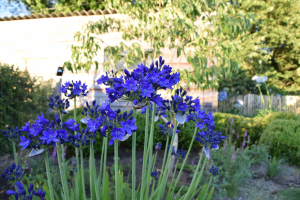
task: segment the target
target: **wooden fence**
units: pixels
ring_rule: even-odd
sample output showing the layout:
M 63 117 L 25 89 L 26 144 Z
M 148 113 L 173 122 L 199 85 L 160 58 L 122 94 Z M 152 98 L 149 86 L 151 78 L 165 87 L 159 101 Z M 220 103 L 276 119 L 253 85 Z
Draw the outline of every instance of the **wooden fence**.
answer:
M 300 114 L 300 96 L 270 96 L 270 99 L 267 95 L 263 95 L 264 104 L 260 95 L 252 94 L 248 94 L 246 95 L 240 95 L 229 98 L 225 101 L 218 102 L 218 112 L 228 112 L 234 108 L 234 104 L 236 104 L 237 100 L 241 100 L 243 105 L 239 108 L 240 114 L 244 115 L 245 116 L 251 116 L 255 115 L 257 109 L 268 109 L 271 107 L 272 110 L 277 111 L 290 111 L 295 113 L 296 114 Z

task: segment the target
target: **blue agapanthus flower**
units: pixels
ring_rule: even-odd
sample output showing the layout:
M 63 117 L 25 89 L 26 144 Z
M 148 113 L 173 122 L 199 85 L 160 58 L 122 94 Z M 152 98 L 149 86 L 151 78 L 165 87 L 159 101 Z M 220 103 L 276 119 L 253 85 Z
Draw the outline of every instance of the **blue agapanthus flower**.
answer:
M 5 169 L 5 173 L 1 173 L 1 177 L 5 179 L 6 180 L 8 184 L 14 184 L 18 181 L 20 181 L 24 174 L 24 171 L 23 171 L 21 166 L 17 165 L 17 167 L 15 163 L 12 163 L 14 164 L 7 166 L 9 167 Z
M 158 177 L 158 172 L 156 171 L 152 171 L 154 172 L 151 172 L 150 176 L 153 177 L 154 180 L 158 180 L 159 176 Z
M 159 141 L 159 143 L 157 143 L 155 147 L 155 151 L 160 151 L 162 147 L 162 145 Z
M 77 96 L 86 96 L 88 92 L 87 90 L 87 86 L 84 82 L 84 84 L 81 83 L 81 81 L 76 81 L 74 84 L 73 80 L 71 84 L 71 82 L 67 82 L 60 88 L 61 92 L 65 94 L 65 96 L 69 98 L 70 99 L 72 99 Z
M 66 112 L 65 110 L 68 108 L 69 108 L 70 104 L 67 98 L 66 100 L 64 99 L 60 100 L 58 95 L 56 95 L 54 99 L 51 97 L 49 97 L 50 101 L 49 103 L 49 107 L 52 109 L 57 110 L 63 114 L 67 113 Z
M 227 99 L 227 91 L 220 91 L 218 95 L 218 101 L 226 101 Z
M 69 136 L 69 140 L 72 145 L 77 148 L 85 147 L 90 145 L 91 141 L 92 141 L 94 145 L 96 142 L 96 133 L 89 133 L 88 130 L 89 130 L 87 127 L 86 129 L 82 129 L 81 132 L 77 132 L 77 134 Z
M 82 108 L 85 110 L 80 113 L 85 116 L 84 120 L 81 120 L 82 123 L 87 123 L 87 119 L 91 118 L 94 119 L 98 118 L 100 114 L 99 106 L 100 105 L 96 104 L 96 100 L 94 100 L 90 106 L 88 102 L 86 102 L 86 107 Z
M 131 133 L 137 131 L 137 127 L 135 124 L 135 120 L 132 115 L 133 111 L 131 110 L 129 113 L 125 112 L 122 115 L 120 109 L 116 110 L 112 110 L 108 101 L 105 101 L 102 105 L 102 106 L 98 108 L 99 114 L 98 118 L 93 119 L 89 119 L 87 120 L 87 124 L 90 133 L 94 133 L 99 132 L 102 136 L 109 137 L 110 141 L 109 140 L 109 145 L 113 144 L 115 140 L 124 141 L 130 136 L 133 134 Z
M 178 149 L 176 153 L 176 156 L 179 158 L 185 158 L 186 154 L 186 152 L 182 149 Z
M 192 100 L 193 97 L 191 96 L 186 96 L 187 92 L 182 90 L 184 89 L 182 88 L 176 90 L 176 94 L 173 96 L 171 96 L 172 100 L 164 100 L 163 106 L 162 108 L 170 111 L 174 111 L 175 113 L 176 120 L 181 124 L 184 124 L 186 121 L 186 114 L 200 109 L 200 102 L 198 98 Z
M 2 132 L 4 135 L 6 140 L 10 141 L 15 142 L 19 141 L 19 138 L 21 135 L 22 134 L 18 127 L 17 127 L 14 129 L 12 129 L 12 128 L 8 126 L 7 129 L 8 129 L 7 131 L 3 130 Z
M 168 136 L 172 136 L 174 128 L 174 126 L 170 121 L 168 122 L 164 125 L 165 126 L 159 124 L 159 126 L 163 135 Z M 176 134 L 177 133 L 181 131 L 177 129 L 180 127 L 179 126 L 177 126 Z
M 172 146 L 172 150 L 171 155 L 176 155 L 175 146 Z M 170 147 L 169 144 L 167 149 L 169 152 L 170 148 Z
M 67 122 L 61 123 L 61 120 L 56 113 L 55 116 L 55 120 L 50 121 L 45 118 L 42 113 L 41 116 L 37 116 L 38 120 L 35 120 L 35 124 L 26 123 L 26 126 L 23 126 L 21 130 L 23 134 L 20 138 L 21 142 L 18 144 L 23 147 L 23 150 L 29 148 L 39 149 L 43 146 L 56 146 L 56 142 L 62 143 L 66 143 L 69 141 L 68 138 L 74 131 L 79 131 L 79 124 L 73 124 L 76 122 L 72 119 L 68 120 Z
M 212 166 L 209 170 L 210 173 L 214 176 L 215 176 L 219 175 L 218 168 L 219 167 L 216 167 Z
M 32 189 L 34 189 L 34 185 L 31 183 L 30 182 L 30 186 L 27 191 L 27 193 L 22 184 L 23 183 L 18 182 L 16 182 L 16 187 L 17 185 L 18 192 L 16 191 L 10 190 L 6 191 L 7 195 L 12 196 L 10 195 L 14 195 L 15 199 L 16 200 L 30 200 L 36 197 L 33 196 L 39 197 L 40 200 L 44 200 L 45 198 L 46 192 L 41 189 L 40 189 L 36 192 Z
M 214 131 L 215 127 L 216 126 L 211 126 L 207 124 L 206 126 L 206 130 L 202 130 L 201 132 L 197 132 L 197 137 L 196 135 L 195 140 L 199 142 L 203 145 L 204 145 L 206 149 L 209 148 L 217 148 L 219 143 L 223 140 L 227 139 L 226 138 L 226 137 L 221 135 L 223 134 L 219 131 L 218 132 Z
M 172 68 L 164 64 L 165 61 L 159 56 L 159 60 L 147 67 L 142 64 L 140 65 L 130 73 L 128 70 L 124 69 L 125 76 L 116 77 L 116 73 L 112 72 L 111 74 L 107 73 L 100 78 L 97 82 L 99 84 L 104 84 L 110 87 L 105 89 L 111 103 L 115 101 L 120 99 L 133 102 L 135 106 L 140 103 L 144 103 L 151 101 L 158 105 L 162 105 L 162 98 L 155 92 L 161 89 L 172 89 L 173 86 L 179 82 L 180 78 L 180 73 L 172 73 Z

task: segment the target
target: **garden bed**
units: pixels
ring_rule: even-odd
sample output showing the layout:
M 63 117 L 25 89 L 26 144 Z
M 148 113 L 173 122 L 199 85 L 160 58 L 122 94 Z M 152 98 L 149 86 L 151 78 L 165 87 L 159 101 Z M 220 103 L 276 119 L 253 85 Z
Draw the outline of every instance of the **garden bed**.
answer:
M 225 200 L 249 200 L 255 199 L 259 200 L 264 199 L 279 199 L 276 196 L 280 190 L 291 188 L 300 188 L 300 171 L 298 167 L 292 166 L 285 166 L 285 173 L 281 176 L 276 177 L 271 179 L 266 176 L 266 172 L 262 165 L 258 164 L 252 166 L 250 170 L 253 172 L 253 176 L 245 180 L 240 188 L 239 187 L 240 192 L 236 197 L 232 198 L 223 197 L 221 198 L 212 198 L 216 200 L 222 199 Z M 131 172 L 131 149 L 123 148 L 119 150 L 119 155 L 120 159 L 119 161 L 122 165 L 124 174 L 124 178 L 127 179 L 129 172 Z M 141 164 L 143 153 L 141 149 L 136 152 L 137 158 L 136 162 L 137 166 L 136 176 L 137 186 L 140 183 L 142 175 L 142 162 Z M 8 196 L 6 194 L 6 190 L 10 189 L 10 187 L 3 178 L 0 178 L 0 200 L 8 200 Z M 192 179 L 192 173 L 188 170 L 184 170 L 180 179 L 179 183 L 185 185 L 189 186 Z M 0 157 L 0 167 L 1 173 L 8 164 L 12 164 L 14 162 L 12 156 L 7 155 Z M 187 160 L 187 164 L 191 164 L 193 159 L 196 164 L 199 156 L 199 149 L 195 149 L 191 151 L 190 155 Z M 163 151 L 159 151 L 157 156 L 156 167 L 159 171 L 161 168 L 163 157 Z M 110 168 L 114 163 L 113 154 L 109 154 L 107 158 L 107 170 L 110 174 Z M 30 166 L 32 159 L 36 160 L 40 160 L 41 165 L 43 162 L 43 154 L 32 158 L 27 158 L 26 161 L 27 161 L 26 166 Z M 27 149 L 26 151 L 22 151 L 20 157 L 23 157 L 30 152 Z M 97 167 L 99 167 L 100 157 L 96 157 Z M 85 167 L 88 170 L 88 161 L 86 158 Z M 127 181 L 131 184 L 131 174 Z

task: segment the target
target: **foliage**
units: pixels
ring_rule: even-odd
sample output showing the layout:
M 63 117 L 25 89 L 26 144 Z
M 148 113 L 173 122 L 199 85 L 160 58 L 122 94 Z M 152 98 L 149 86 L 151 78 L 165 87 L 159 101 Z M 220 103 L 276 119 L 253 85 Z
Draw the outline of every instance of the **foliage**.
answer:
M 31 77 L 27 70 L 21 72 L 17 67 L 6 64 L 0 64 L 0 128 L 1 132 L 0 137 L 0 144 L 2 151 L 7 151 L 11 149 L 10 144 L 5 141 L 2 131 L 8 125 L 13 128 L 17 126 L 21 126 L 30 121 L 36 118 L 36 115 L 42 112 L 47 116 L 48 98 L 52 92 L 52 80 L 46 81 L 39 77 Z
M 282 165 L 281 164 L 285 162 L 284 159 L 277 159 L 276 157 L 272 157 L 270 156 L 269 158 L 265 158 L 267 159 L 263 162 L 262 162 L 265 167 L 267 171 L 267 176 L 271 178 L 275 177 L 276 176 L 282 175 L 282 174 L 284 171 L 284 169 Z
M 218 150 L 212 150 L 212 161 L 213 165 L 221 166 L 220 169 L 220 176 L 213 178 L 213 184 L 216 189 L 215 196 L 217 195 L 220 197 L 224 196 L 227 192 L 227 196 L 231 198 L 235 196 L 239 193 L 239 187 L 241 186 L 245 179 L 251 177 L 252 175 L 250 171 L 251 164 L 259 163 L 266 158 L 268 154 L 268 148 L 264 145 L 255 145 L 255 144 L 250 147 L 250 145 L 247 141 L 244 146 L 239 147 L 241 148 L 236 148 L 237 144 L 237 141 L 234 136 L 235 131 L 233 129 L 234 124 L 230 119 L 230 123 L 227 123 L 226 132 L 226 139 L 224 143 L 223 147 Z M 204 177 L 203 182 L 208 182 L 207 177 Z M 242 138 L 244 136 L 239 136 Z
M 251 78 L 249 75 L 249 70 L 247 70 L 239 68 L 234 72 L 229 75 L 227 75 L 227 71 L 226 67 L 224 67 L 218 77 L 218 82 L 219 86 L 218 91 L 222 91 L 226 88 L 228 88 L 229 89 L 228 94 L 229 98 L 237 95 L 245 95 L 245 94 L 258 92 L 258 91 L 255 86 L 255 82 L 251 80 Z
M 299 120 L 292 120 L 294 119 L 288 120 L 279 119 L 273 121 L 267 126 L 262 135 L 260 141 L 261 143 L 270 145 L 270 154 L 274 157 L 281 157 L 286 159 L 290 163 L 296 164 L 300 165 L 300 148 L 299 150 L 300 142 L 300 127 Z
M 235 8 L 238 12 L 251 14 L 255 13 L 255 23 L 253 23 L 250 30 L 239 38 L 236 39 L 241 42 L 239 46 L 240 50 L 237 54 L 240 59 L 239 64 L 244 68 L 248 68 L 253 74 L 251 75 L 264 74 L 269 77 L 269 85 L 273 86 L 273 90 L 281 90 L 283 94 L 285 91 L 291 93 L 299 92 L 300 77 L 299 48 L 299 43 L 300 39 L 299 34 L 299 13 L 300 5 L 299 1 L 289 0 L 273 0 L 251 1 L 234 0 L 232 3 Z
M 77 1 L 73 0 L 57 0 L 53 1 L 47 0 L 30 0 L 32 1 L 24 0 L 9 0 L 10 4 L 10 5 L 15 6 L 17 6 L 16 5 L 20 7 L 22 3 L 24 4 L 27 10 L 34 14 L 42 13 L 43 14 L 56 12 L 56 13 L 60 12 L 64 13 L 76 11 L 80 11 L 79 12 L 83 10 L 87 11 L 92 10 L 96 10 L 98 9 L 103 10 L 105 9 L 105 5 L 104 1 L 92 0 L 81 0 Z M 132 0 L 123 0 L 124 4 L 126 2 L 132 2 Z M 116 8 L 118 7 L 117 5 Z
M 127 2 L 121 5 L 121 0 L 116 0 L 112 2 L 108 1 L 106 5 L 109 9 L 119 4 L 118 13 L 127 15 L 130 19 L 124 20 L 120 20 L 109 18 L 105 18 L 97 22 L 92 22 L 87 25 L 83 32 L 76 34 L 75 39 L 80 45 L 72 45 L 71 49 L 72 53 L 71 61 L 64 62 L 64 67 L 74 72 L 82 69 L 88 72 L 93 64 L 98 68 L 98 62 L 94 59 L 96 55 L 101 48 L 95 40 L 96 38 L 107 47 L 103 50 L 108 54 L 108 62 L 104 64 L 105 68 L 117 69 L 116 64 L 120 61 L 124 61 L 124 67 L 128 68 L 133 64 L 140 60 L 144 63 L 148 58 L 156 58 L 160 55 L 163 48 L 167 48 L 171 56 L 171 60 L 169 64 L 173 65 L 173 58 L 180 58 L 184 54 L 188 61 L 193 67 L 194 74 L 187 70 L 182 71 L 182 77 L 189 88 L 192 83 L 198 88 L 217 88 L 217 83 L 214 78 L 216 74 L 216 70 L 225 66 L 233 67 L 237 66 L 235 52 L 238 51 L 236 44 L 233 44 L 230 40 L 237 37 L 250 27 L 250 20 L 251 16 L 235 12 L 234 8 L 224 0 L 211 1 L 197 1 L 193 0 L 187 1 L 181 0 L 174 2 L 168 1 L 167 3 L 160 0 L 142 0 L 134 6 Z M 116 46 L 110 46 L 101 39 L 101 35 L 110 31 L 115 31 L 122 32 L 122 38 L 126 41 L 134 41 L 131 45 L 127 46 L 122 42 Z M 203 24 L 210 24 L 212 25 L 194 26 L 197 18 L 201 19 Z M 136 26 L 130 23 L 124 23 L 129 20 L 137 20 L 140 22 Z M 142 42 L 146 42 L 150 45 L 148 49 L 142 48 Z M 208 67 L 208 62 L 213 62 L 213 67 Z M 216 37 L 219 39 L 216 43 L 211 43 Z M 182 59 L 178 59 L 178 68 Z M 210 58 L 215 57 L 217 62 Z M 207 45 L 210 43 L 214 45 Z
M 290 189 L 286 189 L 279 191 L 276 195 L 276 197 L 279 199 L 285 199 L 294 200 L 298 200 L 300 195 L 300 189 L 298 188 L 288 188 Z
M 234 123 L 232 129 L 236 130 L 233 136 L 235 138 L 239 132 L 240 133 L 240 138 L 247 129 L 247 133 L 251 135 L 251 144 L 254 144 L 259 141 L 260 138 L 265 128 L 273 121 L 277 119 L 292 119 L 296 120 L 299 119 L 294 113 L 290 112 L 283 111 L 281 112 L 269 113 L 263 118 L 255 117 L 251 118 L 245 117 L 239 115 L 235 115 L 226 113 L 214 113 L 215 123 L 216 128 L 226 135 L 227 130 L 226 132 L 227 123 L 228 123 L 230 119 L 234 118 Z M 242 140 L 243 139 L 239 139 L 236 144 L 238 145 L 236 146 L 241 146 Z

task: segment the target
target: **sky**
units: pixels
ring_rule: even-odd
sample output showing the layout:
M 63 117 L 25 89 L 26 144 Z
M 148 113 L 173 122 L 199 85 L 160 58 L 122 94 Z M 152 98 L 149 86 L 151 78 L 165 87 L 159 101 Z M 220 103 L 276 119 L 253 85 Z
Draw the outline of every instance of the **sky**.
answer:
M 26 14 L 28 15 L 30 14 L 29 11 L 27 11 L 23 3 L 21 7 L 20 7 L 15 3 L 12 2 L 10 7 L 8 0 L 0 0 L 0 18 L 15 16 L 25 16 Z M 14 12 L 15 7 L 16 9 Z

